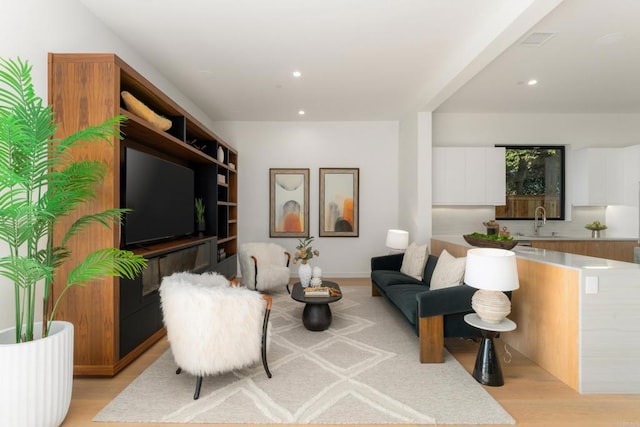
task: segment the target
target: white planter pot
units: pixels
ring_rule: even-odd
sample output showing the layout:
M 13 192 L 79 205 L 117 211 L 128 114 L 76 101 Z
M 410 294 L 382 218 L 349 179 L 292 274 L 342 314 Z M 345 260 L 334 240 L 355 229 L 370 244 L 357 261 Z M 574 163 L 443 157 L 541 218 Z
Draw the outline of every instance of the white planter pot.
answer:
M 68 411 L 71 399 L 73 375 L 73 326 L 70 322 L 54 321 L 49 336 L 26 343 L 15 344 L 15 328 L 6 329 L 0 332 L 0 426 L 41 427 L 57 427 L 62 423 Z M 41 323 L 36 323 L 34 336 L 41 336 Z

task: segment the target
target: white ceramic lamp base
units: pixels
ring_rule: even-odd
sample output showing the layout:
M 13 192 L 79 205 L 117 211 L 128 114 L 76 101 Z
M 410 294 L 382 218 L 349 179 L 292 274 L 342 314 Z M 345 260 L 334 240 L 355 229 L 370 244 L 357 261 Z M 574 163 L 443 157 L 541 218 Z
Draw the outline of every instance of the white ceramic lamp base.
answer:
M 495 324 L 499 323 L 511 312 L 511 303 L 507 295 L 500 291 L 481 290 L 475 292 L 472 298 L 472 308 L 484 322 Z

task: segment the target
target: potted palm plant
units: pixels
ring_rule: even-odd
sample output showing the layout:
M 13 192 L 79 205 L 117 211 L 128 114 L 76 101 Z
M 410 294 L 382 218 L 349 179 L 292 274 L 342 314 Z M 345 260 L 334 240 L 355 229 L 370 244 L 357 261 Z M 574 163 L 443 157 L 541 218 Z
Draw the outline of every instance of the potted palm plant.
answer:
M 118 116 L 99 125 L 90 127 L 62 139 L 55 139 L 56 125 L 52 111 L 35 93 L 31 77 L 32 65 L 19 59 L 9 60 L 0 58 L 0 248 L 0 274 L 4 279 L 0 284 L 12 286 L 14 291 L 15 325 L 0 332 L 0 398 L 4 407 L 0 414 L 0 425 L 41 426 L 58 426 L 65 417 L 70 403 L 73 368 L 73 326 L 67 322 L 54 321 L 57 304 L 69 288 L 83 285 L 107 275 L 134 278 L 146 265 L 145 259 L 130 252 L 114 248 L 104 248 L 87 255 L 69 274 L 63 291 L 53 300 L 52 287 L 55 269 L 73 257 L 66 245 L 69 239 L 82 233 L 94 222 L 108 227 L 120 220 L 123 210 L 114 209 L 82 216 L 66 230 L 58 230 L 58 219 L 68 215 L 80 205 L 93 197 L 107 170 L 106 165 L 96 161 L 71 159 L 68 149 L 79 144 L 109 142 L 112 137 L 119 136 L 119 124 L 124 117 Z M 53 229 L 64 233 L 61 243 L 54 245 Z M 38 307 L 42 309 L 42 322 L 35 317 Z M 0 301 L 3 306 L 10 306 L 6 301 Z

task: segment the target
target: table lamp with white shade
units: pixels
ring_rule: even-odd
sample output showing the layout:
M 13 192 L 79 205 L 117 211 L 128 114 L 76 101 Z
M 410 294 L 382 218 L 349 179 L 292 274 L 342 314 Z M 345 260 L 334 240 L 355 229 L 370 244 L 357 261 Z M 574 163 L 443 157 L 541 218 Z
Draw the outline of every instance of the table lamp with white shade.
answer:
M 408 247 L 409 241 L 409 234 L 407 231 L 395 229 L 390 229 L 387 233 L 386 242 L 386 246 L 390 248 L 392 253 L 400 253 L 404 251 Z
M 472 308 L 484 322 L 496 324 L 501 322 L 511 311 L 511 303 L 504 291 L 510 291 L 518 289 L 519 285 L 516 258 L 516 254 L 512 251 L 490 248 L 475 248 L 467 251 L 464 283 L 479 290 L 472 296 Z

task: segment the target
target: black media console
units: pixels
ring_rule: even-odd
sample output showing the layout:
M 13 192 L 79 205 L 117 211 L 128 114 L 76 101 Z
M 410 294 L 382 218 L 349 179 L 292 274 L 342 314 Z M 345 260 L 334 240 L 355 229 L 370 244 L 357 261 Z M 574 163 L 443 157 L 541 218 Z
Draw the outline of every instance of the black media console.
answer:
M 158 291 L 162 278 L 176 272 L 188 271 L 198 273 L 217 270 L 217 258 L 216 254 L 217 242 L 216 237 L 205 241 L 198 241 L 190 245 L 159 251 L 148 257 L 148 267 L 134 280 L 120 279 L 120 357 L 123 357 L 156 332 L 163 327 L 162 315 L 160 305 L 160 297 Z

